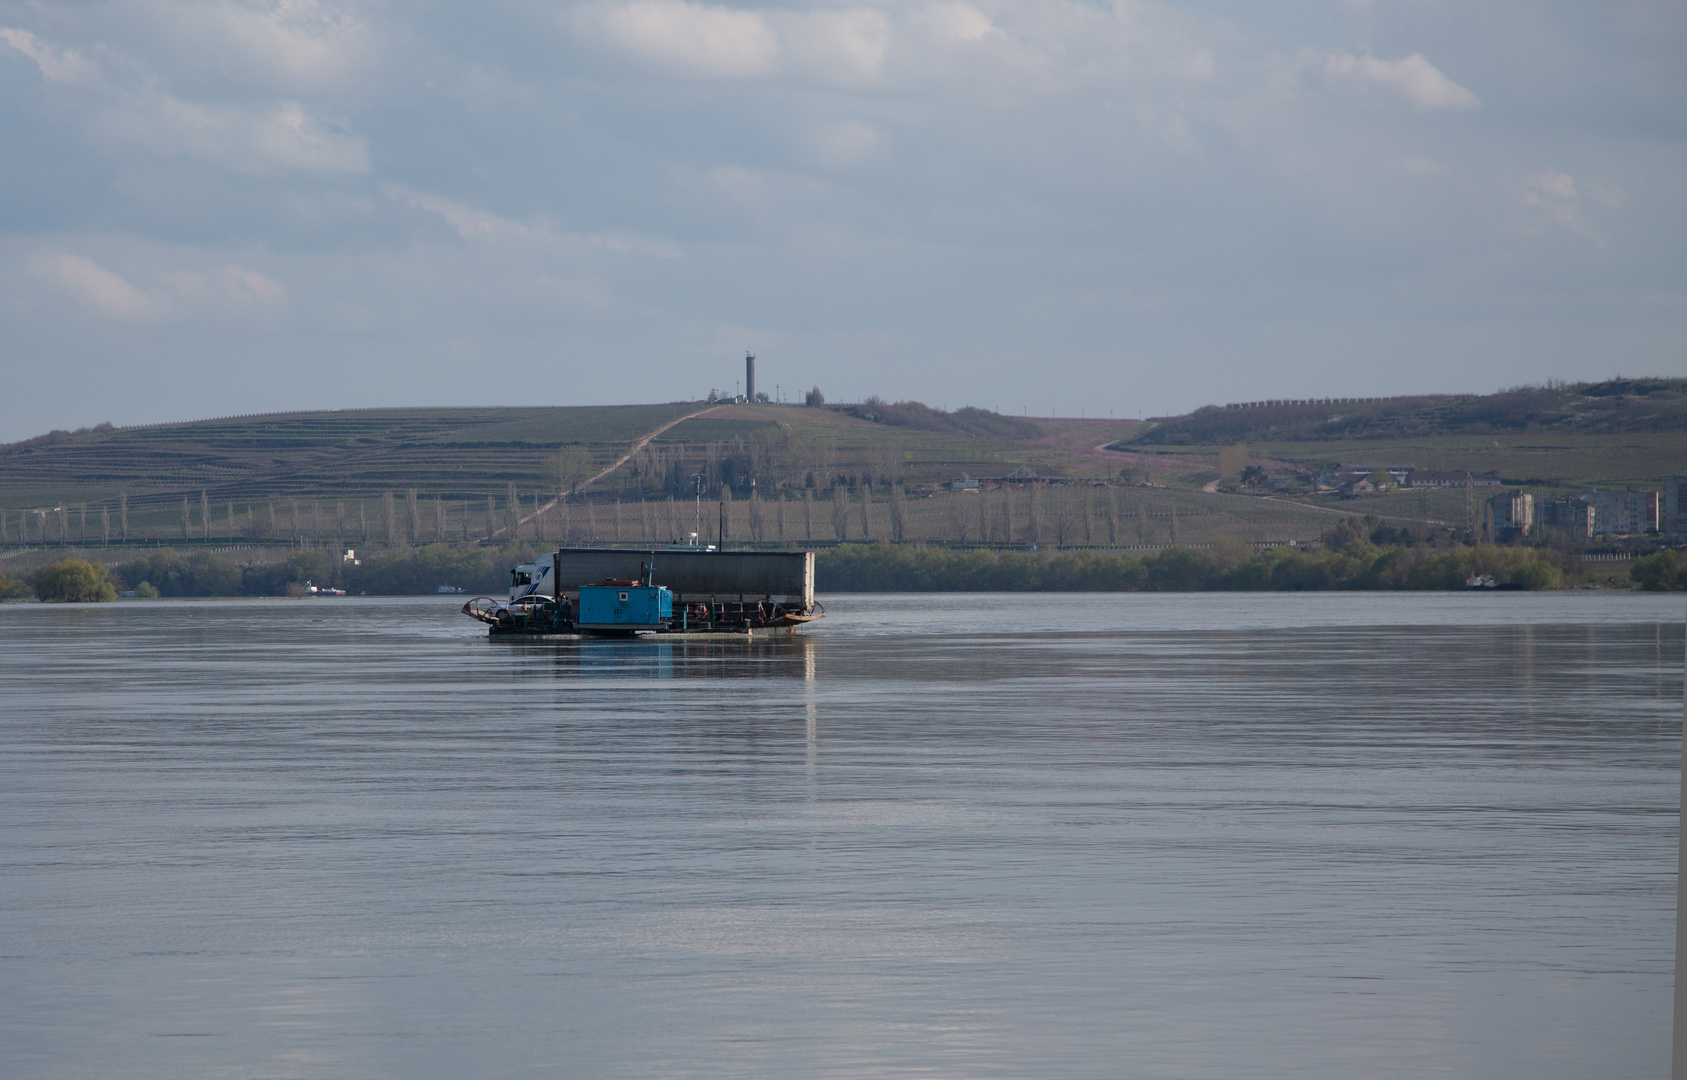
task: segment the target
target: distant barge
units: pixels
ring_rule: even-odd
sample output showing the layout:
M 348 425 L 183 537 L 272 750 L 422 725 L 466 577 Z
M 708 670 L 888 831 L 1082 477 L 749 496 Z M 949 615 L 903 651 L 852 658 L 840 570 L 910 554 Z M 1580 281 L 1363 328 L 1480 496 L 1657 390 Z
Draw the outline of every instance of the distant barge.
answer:
M 508 600 L 480 596 L 464 604 L 463 613 L 487 625 L 490 637 L 580 635 L 623 637 L 640 635 L 789 633 L 824 616 L 824 608 L 814 600 L 814 552 L 725 552 L 707 548 L 685 547 L 661 549 L 562 549 L 537 562 L 514 567 Z

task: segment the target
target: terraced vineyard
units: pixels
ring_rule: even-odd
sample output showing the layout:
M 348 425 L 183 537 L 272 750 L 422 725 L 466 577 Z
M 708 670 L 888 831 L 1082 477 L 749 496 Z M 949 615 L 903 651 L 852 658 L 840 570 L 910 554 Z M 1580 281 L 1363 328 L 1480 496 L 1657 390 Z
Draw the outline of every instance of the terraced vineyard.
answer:
M 1154 432 L 1173 421 L 1020 418 L 942 413 L 906 403 L 824 408 L 678 402 L 621 406 L 362 410 L 264 415 L 49 435 L 0 448 L 0 544 L 133 542 L 375 544 L 519 538 L 589 542 L 668 542 L 693 530 L 739 543 L 825 543 L 864 538 L 970 544 L 1126 547 L 1235 539 L 1255 543 L 1311 540 L 1345 514 L 1372 512 L 1403 526 L 1461 526 L 1468 519 L 1462 493 L 1437 491 L 1355 500 L 1202 492 L 1215 477 L 1216 445 L 1166 445 Z M 1687 468 L 1687 436 L 1673 431 L 1536 431 L 1253 444 L 1250 457 L 1276 475 L 1315 472 L 1319 462 L 1414 460 L 1420 467 L 1486 470 L 1546 492 L 1583 484 L 1649 483 Z M 959 493 L 938 486 L 962 475 L 1019 479 Z M 710 508 L 700 514 L 695 498 L 699 476 Z

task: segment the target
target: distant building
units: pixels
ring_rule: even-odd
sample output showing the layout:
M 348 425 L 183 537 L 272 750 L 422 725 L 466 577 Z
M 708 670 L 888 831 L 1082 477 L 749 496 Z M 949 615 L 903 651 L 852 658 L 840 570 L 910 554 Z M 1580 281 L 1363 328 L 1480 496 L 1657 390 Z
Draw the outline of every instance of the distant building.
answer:
M 1466 470 L 1446 471 L 1414 470 L 1408 475 L 1406 486 L 1414 488 L 1462 488 L 1467 486 L 1476 487 L 1497 487 L 1501 484 L 1497 477 L 1490 475 L 1475 475 Z
M 1381 472 L 1392 478 L 1393 474 L 1380 469 L 1349 468 L 1345 466 L 1336 471 L 1319 474 L 1318 480 L 1322 486 L 1333 488 L 1341 494 L 1367 494 L 1390 490 L 1395 484 L 1388 481 L 1377 482 L 1377 474 Z
M 1593 530 L 1595 534 L 1611 534 L 1634 535 L 1658 531 L 1660 527 L 1662 498 L 1659 491 L 1644 491 L 1631 488 L 1623 492 L 1583 491 L 1580 498 L 1592 505 L 1597 512 L 1597 519 Z
M 1667 538 L 1678 539 L 1687 534 L 1687 474 L 1677 474 L 1666 479 L 1663 495 L 1664 501 L 1661 528 Z
M 1572 496 L 1559 496 L 1543 500 L 1536 509 L 1539 527 L 1563 530 L 1580 539 L 1590 539 L 1595 534 L 1598 511 L 1595 505 L 1586 500 Z
M 978 489 L 980 485 L 980 481 L 964 474 L 961 478 L 957 478 L 949 482 L 946 486 L 951 490 L 974 490 Z
M 1415 465 L 1408 463 L 1380 464 L 1345 463 L 1339 467 L 1344 472 L 1350 474 L 1370 476 L 1378 472 L 1385 472 L 1392 476 L 1395 484 L 1399 486 L 1406 486 L 1408 477 L 1415 471 Z
M 1535 524 L 1533 495 L 1515 489 L 1514 491 L 1494 496 L 1486 501 L 1491 510 L 1494 524 L 1494 539 L 1498 540 L 1528 535 Z

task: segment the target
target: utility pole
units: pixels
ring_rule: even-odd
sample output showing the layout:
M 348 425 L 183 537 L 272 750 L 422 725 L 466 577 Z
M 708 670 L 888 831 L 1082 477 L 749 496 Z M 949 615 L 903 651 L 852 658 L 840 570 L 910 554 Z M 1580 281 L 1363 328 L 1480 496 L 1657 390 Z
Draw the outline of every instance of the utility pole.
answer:
M 1465 488 L 1465 508 L 1466 530 L 1471 539 L 1472 546 L 1476 543 L 1476 529 L 1474 501 L 1473 477 L 1467 469 L 1467 476 Z
M 693 476 L 696 499 L 695 528 L 692 534 L 694 541 L 701 536 L 701 496 L 704 487 L 705 477 L 703 473 L 699 472 Z

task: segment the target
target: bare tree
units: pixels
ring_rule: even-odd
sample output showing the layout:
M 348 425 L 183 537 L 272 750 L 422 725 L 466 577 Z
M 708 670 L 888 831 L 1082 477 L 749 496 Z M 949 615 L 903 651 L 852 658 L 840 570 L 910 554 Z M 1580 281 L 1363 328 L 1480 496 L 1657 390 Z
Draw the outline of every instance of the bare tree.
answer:
M 1042 533 L 1042 492 L 1040 484 L 1033 482 L 1030 486 L 1028 498 L 1028 518 L 1027 541 L 1034 544 L 1040 542 Z
M 805 536 L 806 540 L 813 540 L 813 492 L 805 487 L 803 494 L 804 520 Z
M 889 506 L 892 540 L 899 543 L 905 541 L 906 525 L 903 486 L 900 480 L 893 479 L 890 486 Z
M 1063 489 L 1051 489 L 1049 495 L 1052 503 L 1050 515 L 1055 535 L 1056 548 L 1068 546 L 1076 539 L 1079 523 L 1077 511 L 1074 505 L 1073 493 Z
M 864 540 L 871 541 L 872 535 L 871 508 L 872 504 L 872 486 L 868 477 L 863 476 L 861 487 L 861 521 Z
M 949 518 L 952 532 L 956 541 L 960 543 L 968 543 L 973 507 L 965 497 L 966 492 L 953 492 L 947 497 Z
M 558 493 L 559 497 L 575 493 L 579 484 L 591 475 L 592 461 L 589 451 L 579 444 L 569 444 L 561 447 L 544 462 L 544 476 L 550 483 L 552 490 Z
M 841 542 L 848 540 L 848 514 L 849 500 L 846 488 L 840 483 L 835 483 L 833 489 L 832 512 L 834 535 L 835 539 Z
M 753 486 L 748 503 L 748 526 L 751 539 L 758 542 L 763 539 L 764 529 L 764 522 L 761 502 L 758 489 Z

